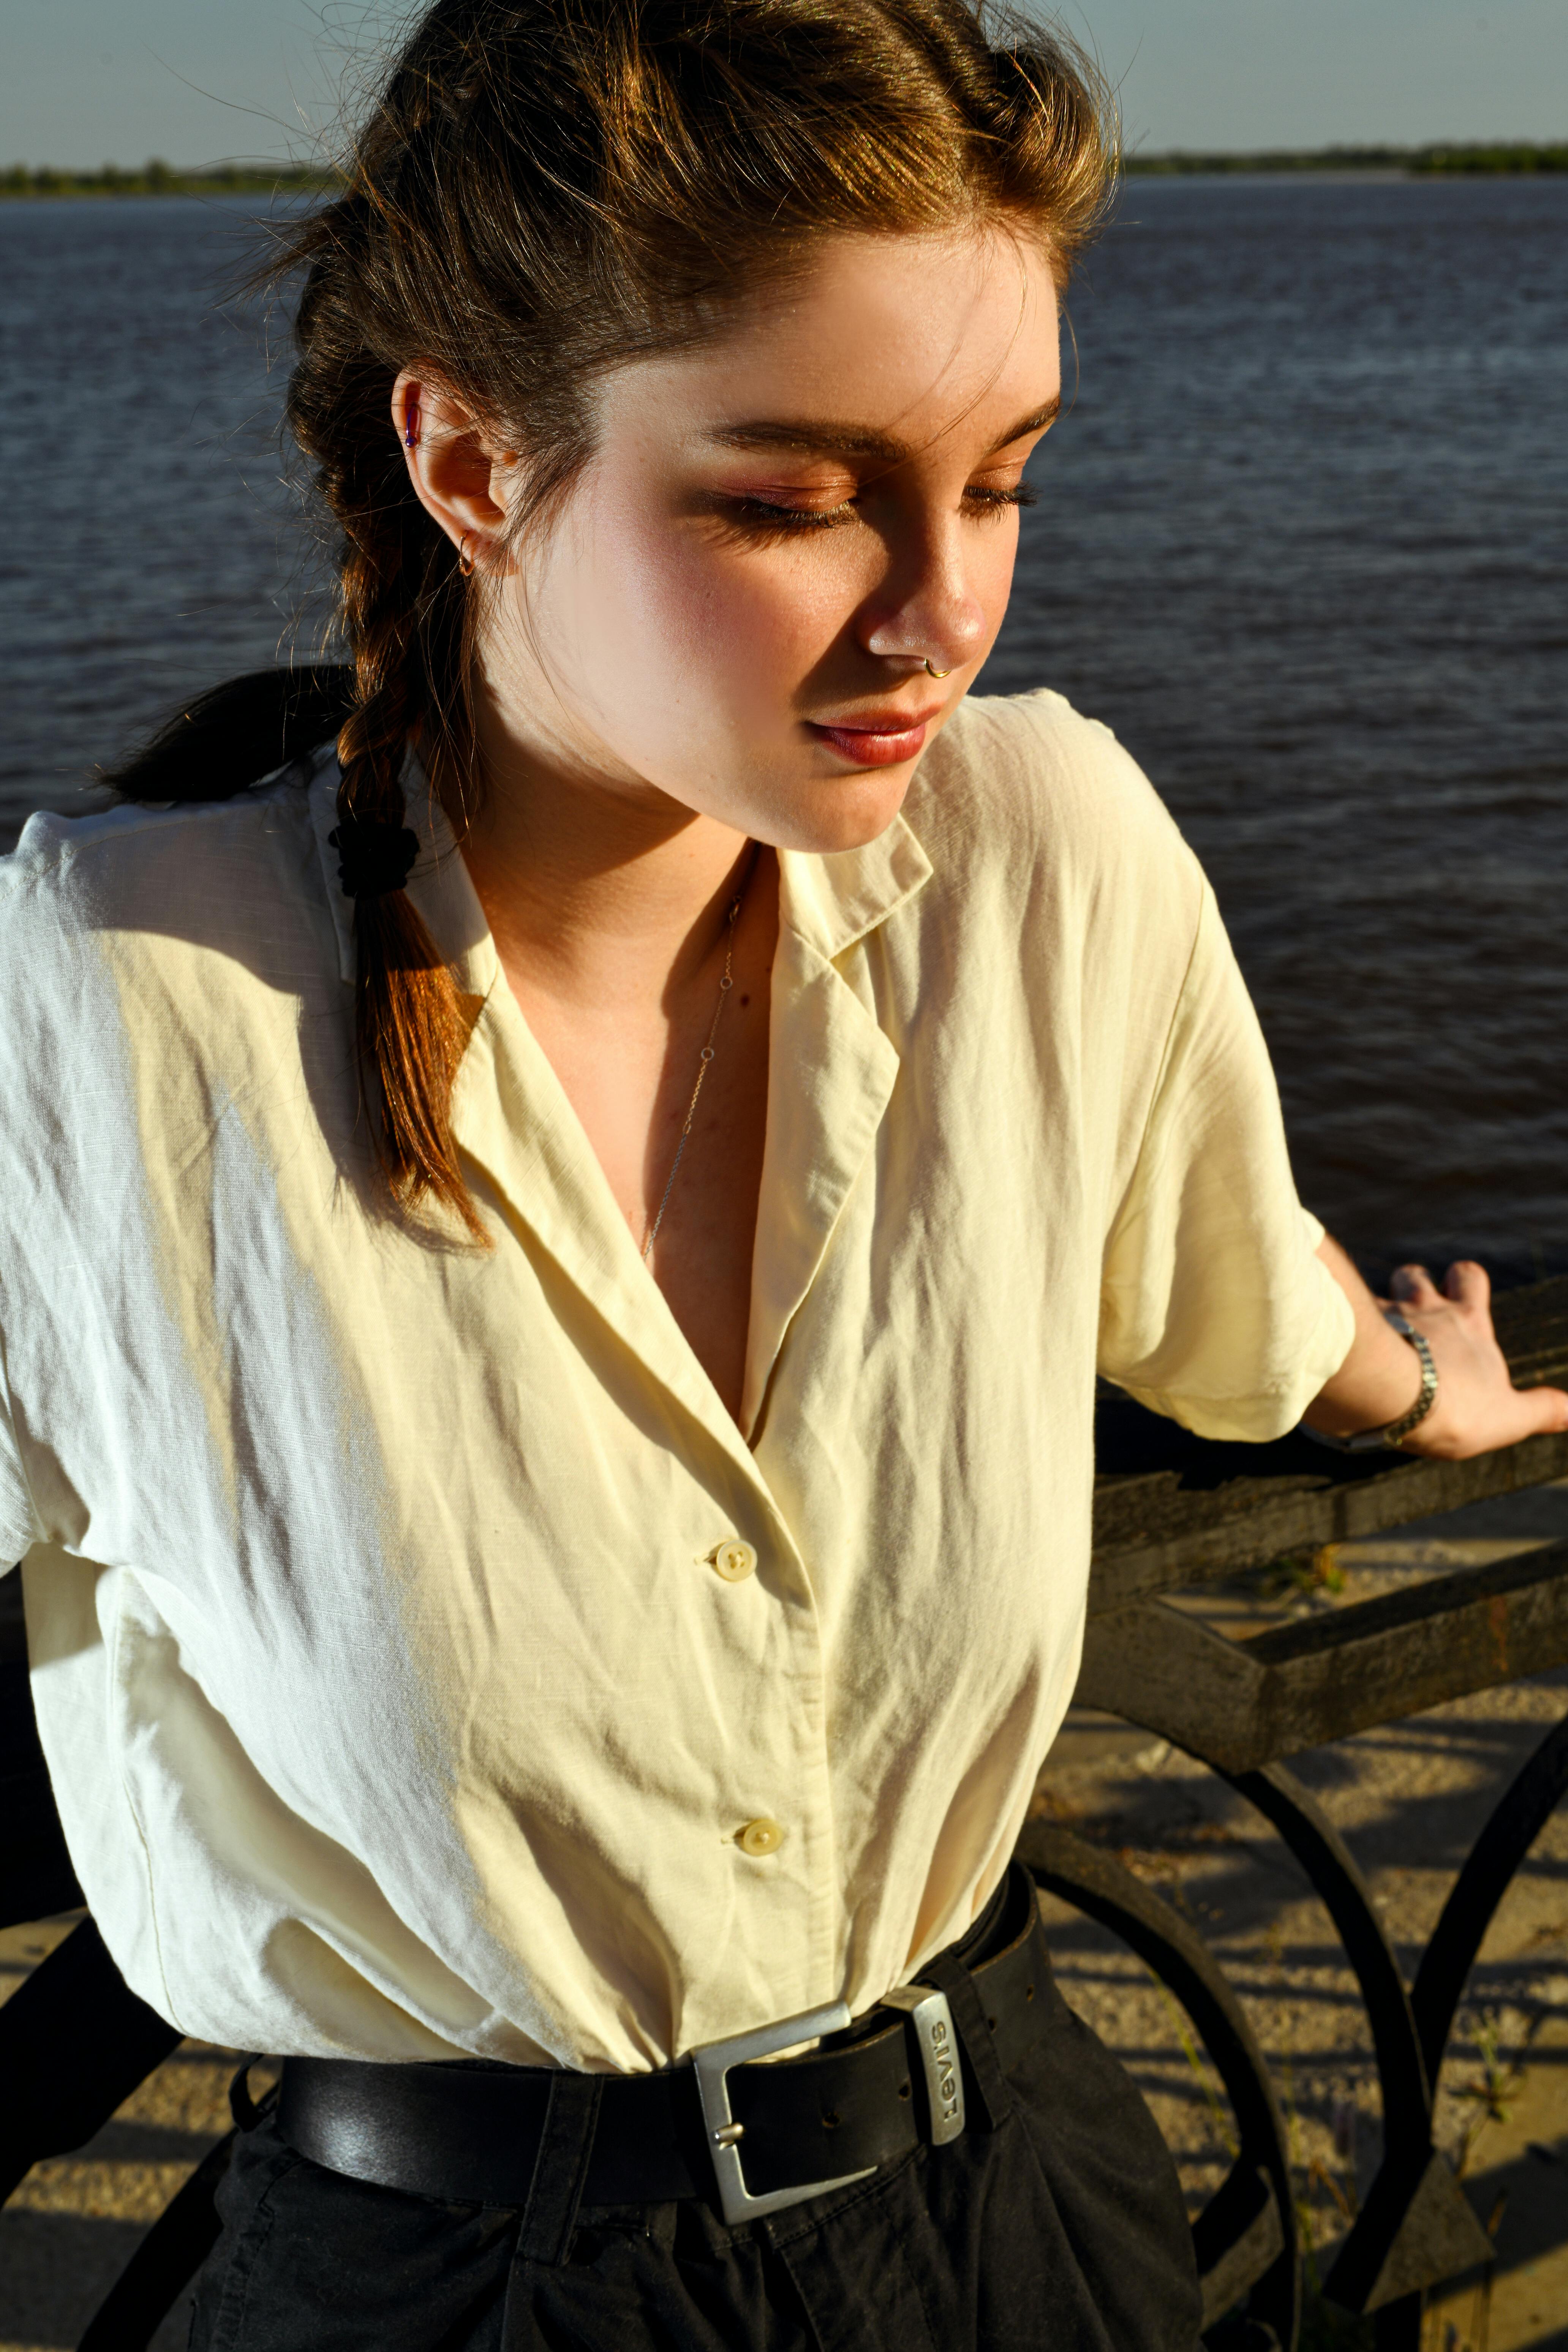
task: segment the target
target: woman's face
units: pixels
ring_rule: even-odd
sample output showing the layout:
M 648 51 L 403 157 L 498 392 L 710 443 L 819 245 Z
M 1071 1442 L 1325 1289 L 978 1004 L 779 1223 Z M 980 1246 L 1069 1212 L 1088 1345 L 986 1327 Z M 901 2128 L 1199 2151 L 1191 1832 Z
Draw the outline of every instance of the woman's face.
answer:
M 776 846 L 831 852 L 873 839 L 897 813 L 921 753 L 973 679 L 998 634 L 1012 582 L 1023 464 L 1055 413 L 1060 384 L 1056 293 L 1046 260 L 1031 243 L 995 233 L 826 240 L 808 273 L 711 345 L 620 370 L 599 388 L 595 451 L 550 528 L 526 538 L 498 579 L 480 649 L 492 723 L 526 757 L 639 797 L 652 793 Z M 469 540 L 481 565 L 508 563 L 500 530 Z M 498 519 L 516 474 L 498 462 L 488 481 Z

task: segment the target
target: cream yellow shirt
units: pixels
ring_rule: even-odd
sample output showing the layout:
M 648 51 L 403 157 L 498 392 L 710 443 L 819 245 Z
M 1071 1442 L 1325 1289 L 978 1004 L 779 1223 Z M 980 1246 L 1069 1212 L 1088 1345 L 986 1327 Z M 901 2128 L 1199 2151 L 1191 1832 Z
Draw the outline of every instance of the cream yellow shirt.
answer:
M 185 2032 L 268 2052 L 416 2059 L 455 2053 L 597 2069 L 655 2068 L 698 2043 L 842 1995 L 858 2013 L 965 1927 L 999 1878 L 1077 1675 L 1087 1575 L 1096 1369 L 1203 1433 L 1263 1440 L 1288 1427 L 1346 1354 L 1352 1322 L 1293 1191 L 1271 1069 L 1208 889 L 1162 805 L 1109 733 L 1043 694 L 963 707 L 919 771 L 904 817 L 860 852 L 783 857 L 766 1139 L 741 1426 L 723 1409 L 648 1275 L 569 1104 L 508 990 L 459 855 L 429 811 L 414 891 L 479 1007 L 454 1108 L 489 1252 L 377 1204 L 352 1061 L 351 912 L 335 882 L 331 756 L 218 804 L 32 822 L 0 871 L 0 1558 L 22 1557 L 37 1715 L 75 1864 L 106 1939 L 134 1989 Z

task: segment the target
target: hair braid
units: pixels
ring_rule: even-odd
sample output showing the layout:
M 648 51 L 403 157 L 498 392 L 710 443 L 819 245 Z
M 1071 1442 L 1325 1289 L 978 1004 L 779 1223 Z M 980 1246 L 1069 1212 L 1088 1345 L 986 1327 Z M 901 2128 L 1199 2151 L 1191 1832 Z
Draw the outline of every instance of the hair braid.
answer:
M 394 372 L 362 364 L 298 369 L 290 388 L 289 416 L 297 439 L 317 463 L 319 487 L 344 534 L 340 561 L 340 618 L 353 661 L 355 700 L 338 733 L 339 818 L 401 826 L 405 812 L 403 773 L 411 739 L 461 757 L 463 730 L 452 719 L 467 707 L 461 686 L 462 593 L 451 548 L 418 503 L 387 421 Z M 463 1177 L 448 1116 L 452 1086 L 468 1034 L 453 974 L 405 889 L 354 899 L 356 1044 L 362 1087 L 378 1094 L 377 1141 L 380 1161 L 395 1198 L 410 1205 L 427 1195 L 451 1207 L 476 1238 L 484 1238 Z M 331 264 L 318 263 L 300 310 L 300 341 L 332 349 L 338 339 L 321 333 L 322 310 L 342 305 L 342 284 Z
M 380 1157 L 395 1195 L 412 1201 L 427 1192 L 457 1210 L 475 1234 L 480 1233 L 459 1168 L 449 1120 L 450 1091 L 467 1037 L 453 976 L 405 889 L 354 901 L 356 1038 L 362 1073 L 373 1071 L 379 1082 L 381 1115 L 378 1129 Z M 403 760 L 421 710 L 412 674 L 418 666 L 416 620 L 405 578 L 358 535 L 343 572 L 343 609 L 360 699 L 339 734 L 339 815 L 400 824 L 405 814 Z

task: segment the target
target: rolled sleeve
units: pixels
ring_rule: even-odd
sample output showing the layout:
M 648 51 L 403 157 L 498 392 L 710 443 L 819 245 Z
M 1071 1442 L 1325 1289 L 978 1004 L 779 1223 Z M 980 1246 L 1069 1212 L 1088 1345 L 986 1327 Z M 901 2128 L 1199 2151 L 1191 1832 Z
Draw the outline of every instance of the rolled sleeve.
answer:
M 1103 1267 L 1099 1369 L 1144 1404 L 1207 1437 L 1264 1442 L 1287 1431 L 1342 1362 L 1354 1337 L 1351 1305 L 1316 1253 L 1324 1230 L 1296 1197 L 1274 1075 L 1255 1014 L 1210 891 L 1205 885 L 1194 945 L 1133 1175 L 1110 1234 Z

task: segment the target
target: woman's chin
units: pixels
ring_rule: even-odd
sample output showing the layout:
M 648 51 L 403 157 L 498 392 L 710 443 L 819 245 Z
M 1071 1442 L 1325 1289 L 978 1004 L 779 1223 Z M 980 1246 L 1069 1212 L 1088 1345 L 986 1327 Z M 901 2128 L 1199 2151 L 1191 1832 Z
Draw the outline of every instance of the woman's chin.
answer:
M 853 772 L 831 779 L 815 778 L 803 787 L 782 793 L 764 824 L 761 819 L 751 830 L 777 848 L 826 856 L 864 847 L 887 831 L 900 809 L 919 761 L 911 760 L 896 766 Z

